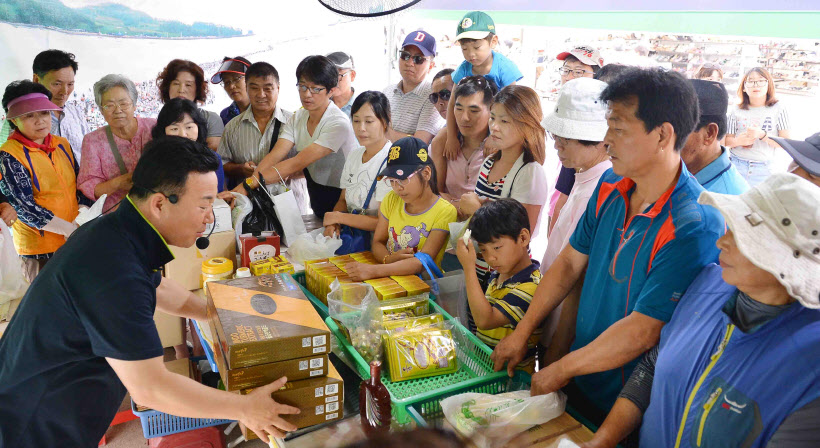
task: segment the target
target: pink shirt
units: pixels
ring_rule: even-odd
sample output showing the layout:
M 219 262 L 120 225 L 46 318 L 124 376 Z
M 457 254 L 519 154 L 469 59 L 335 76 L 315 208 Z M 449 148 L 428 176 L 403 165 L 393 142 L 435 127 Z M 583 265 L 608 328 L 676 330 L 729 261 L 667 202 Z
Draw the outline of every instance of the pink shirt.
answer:
M 548 269 L 568 243 L 570 238 L 586 209 L 589 200 L 595 191 L 598 182 L 605 171 L 612 167 L 611 161 L 606 160 L 583 172 L 575 174 L 575 183 L 548 239 L 548 245 L 541 266 L 542 274 Z
M 83 141 L 81 162 L 77 180 L 78 188 L 87 197 L 92 200 L 99 199 L 93 194 L 97 185 L 121 175 L 118 165 L 111 150 L 105 130 L 105 125 L 84 136 Z M 138 129 L 131 141 L 124 140 L 114 135 L 114 139 L 128 172 L 133 171 L 142 153 L 143 148 L 151 139 L 151 131 L 156 123 L 156 119 L 137 117 Z M 127 191 L 122 190 L 109 195 L 106 199 L 103 210 L 106 211 L 125 197 Z
M 456 160 L 447 160 L 447 170 L 445 184 L 448 193 L 456 199 L 460 198 L 463 194 L 473 192 L 477 182 L 480 170 L 484 160 L 483 150 L 484 146 L 483 144 L 471 155 L 469 159 L 465 158 L 460 150 Z

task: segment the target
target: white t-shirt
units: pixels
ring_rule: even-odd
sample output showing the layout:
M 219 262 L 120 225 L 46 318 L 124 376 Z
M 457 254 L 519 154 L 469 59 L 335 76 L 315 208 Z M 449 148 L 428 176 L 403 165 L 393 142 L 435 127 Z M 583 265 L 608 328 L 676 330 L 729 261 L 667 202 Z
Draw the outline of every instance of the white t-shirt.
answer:
M 332 153 L 308 165 L 307 169 L 313 181 L 321 185 L 340 188 L 340 180 L 347 156 L 354 149 L 359 146 L 349 118 L 331 101 L 311 136 L 307 130 L 307 123 L 310 113 L 304 108 L 297 110 L 285 124 L 279 138 L 290 141 L 295 144 L 294 148 L 297 153 L 314 143 L 325 148 L 331 149 Z
M 768 136 L 777 136 L 779 131 L 790 129 L 789 117 L 786 108 L 782 106 L 782 101 L 771 106 L 750 108 L 746 111 L 735 106 L 728 114 L 727 134 L 737 135 L 742 134 L 750 127 L 759 128 L 767 132 Z M 763 141 L 756 139 L 751 148 L 739 147 L 731 148 L 731 154 L 742 159 L 764 162 L 771 160 L 775 154 L 775 149 Z
M 384 168 L 384 162 L 388 155 L 391 144 L 388 140 L 384 147 L 367 162 L 363 164 L 362 159 L 366 149 L 362 146 L 352 151 L 347 157 L 341 179 L 341 188 L 345 190 L 345 198 L 349 212 L 362 208 L 372 185 L 380 170 Z M 391 189 L 383 182 L 376 182 L 376 187 L 368 207 L 368 215 L 376 216 L 381 201 Z

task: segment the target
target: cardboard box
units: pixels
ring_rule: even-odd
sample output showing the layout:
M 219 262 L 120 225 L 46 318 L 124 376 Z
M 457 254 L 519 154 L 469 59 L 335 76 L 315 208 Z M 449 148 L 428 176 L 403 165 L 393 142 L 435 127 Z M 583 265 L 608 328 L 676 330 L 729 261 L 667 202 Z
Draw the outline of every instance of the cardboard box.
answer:
M 156 309 L 154 317 L 154 321 L 163 347 L 173 347 L 184 343 L 183 334 L 185 322 L 184 318 L 170 315 Z
M 200 289 L 201 285 L 202 262 L 212 257 L 222 257 L 232 260 L 236 260 L 236 239 L 234 231 L 213 233 L 209 238 L 210 243 L 207 249 L 201 250 L 194 245 L 189 248 L 183 248 L 175 246 L 169 246 L 174 255 L 175 259 L 165 265 L 164 272 L 165 277 L 173 279 L 187 289 L 192 290 Z
M 290 381 L 281 389 L 272 394 L 272 398 L 279 403 L 299 408 L 302 413 L 295 415 L 281 415 L 283 419 L 295 425 L 299 429 L 323 423 L 342 419 L 344 412 L 343 408 L 344 398 L 344 383 L 338 371 L 330 363 L 328 376 L 291 382 Z M 242 434 L 249 440 L 252 433 L 245 428 Z M 249 393 L 254 389 L 247 389 L 239 392 L 244 395 Z
M 247 234 L 243 234 L 239 236 L 242 267 L 250 267 L 251 262 L 265 260 L 278 256 L 280 252 L 280 237 L 271 231 L 269 232 L 263 232 L 259 235 Z
M 329 359 L 327 354 L 317 355 L 305 358 L 301 358 L 236 369 L 229 369 L 225 363 L 225 359 L 219 344 L 213 354 L 226 390 L 231 391 L 259 387 L 270 383 L 284 376 L 288 378 L 288 382 L 317 377 L 326 376 L 328 372 Z
M 206 235 L 211 232 L 211 228 L 215 227 L 213 231 L 215 233 L 233 231 L 230 206 L 222 199 L 216 199 L 213 205 L 213 209 L 215 221 L 206 225 Z
M 243 278 L 208 283 L 207 298 L 207 311 L 214 338 L 218 340 L 229 369 L 234 369 L 328 353 L 330 348 L 330 333 L 326 325 L 292 277 L 286 274 L 272 274 L 257 277 Z

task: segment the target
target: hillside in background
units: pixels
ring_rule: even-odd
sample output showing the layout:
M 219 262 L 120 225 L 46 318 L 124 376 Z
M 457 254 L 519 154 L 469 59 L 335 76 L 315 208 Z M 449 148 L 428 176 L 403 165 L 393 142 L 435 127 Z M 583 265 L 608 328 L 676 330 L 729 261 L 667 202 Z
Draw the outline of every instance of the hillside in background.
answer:
M 241 30 L 209 23 L 195 22 L 191 25 L 176 21 L 157 20 L 146 14 L 118 4 L 105 4 L 75 9 L 67 7 L 59 0 L 0 0 L 0 21 L 58 28 L 68 30 L 124 36 L 175 37 L 229 37 L 243 35 Z

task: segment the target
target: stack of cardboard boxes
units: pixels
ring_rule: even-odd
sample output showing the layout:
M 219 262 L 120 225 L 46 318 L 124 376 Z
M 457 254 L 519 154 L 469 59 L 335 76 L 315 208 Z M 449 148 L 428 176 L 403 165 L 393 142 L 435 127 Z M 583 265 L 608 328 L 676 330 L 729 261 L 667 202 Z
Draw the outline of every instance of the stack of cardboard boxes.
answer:
M 307 289 L 325 304 L 327 304 L 327 295 L 330 291 L 330 284 L 336 279 L 342 284 L 353 282 L 347 274 L 346 265 L 352 262 L 356 262 L 368 264 L 378 263 L 370 251 L 310 261 L 305 262 L 305 272 Z M 416 275 L 406 275 L 404 276 L 394 276 L 364 281 L 373 287 L 379 300 L 387 300 L 430 292 L 430 287 Z
M 257 387 L 268 384 L 283 376 L 289 378 L 286 386 L 272 395 L 277 402 L 300 408 L 301 414 L 282 417 L 299 428 L 341 419 L 343 415 L 343 381 L 328 359 L 330 348 L 330 332 L 310 302 L 290 276 L 286 274 L 274 274 L 208 283 L 207 300 L 208 317 L 214 342 L 215 357 L 220 374 L 227 390 L 245 394 Z

